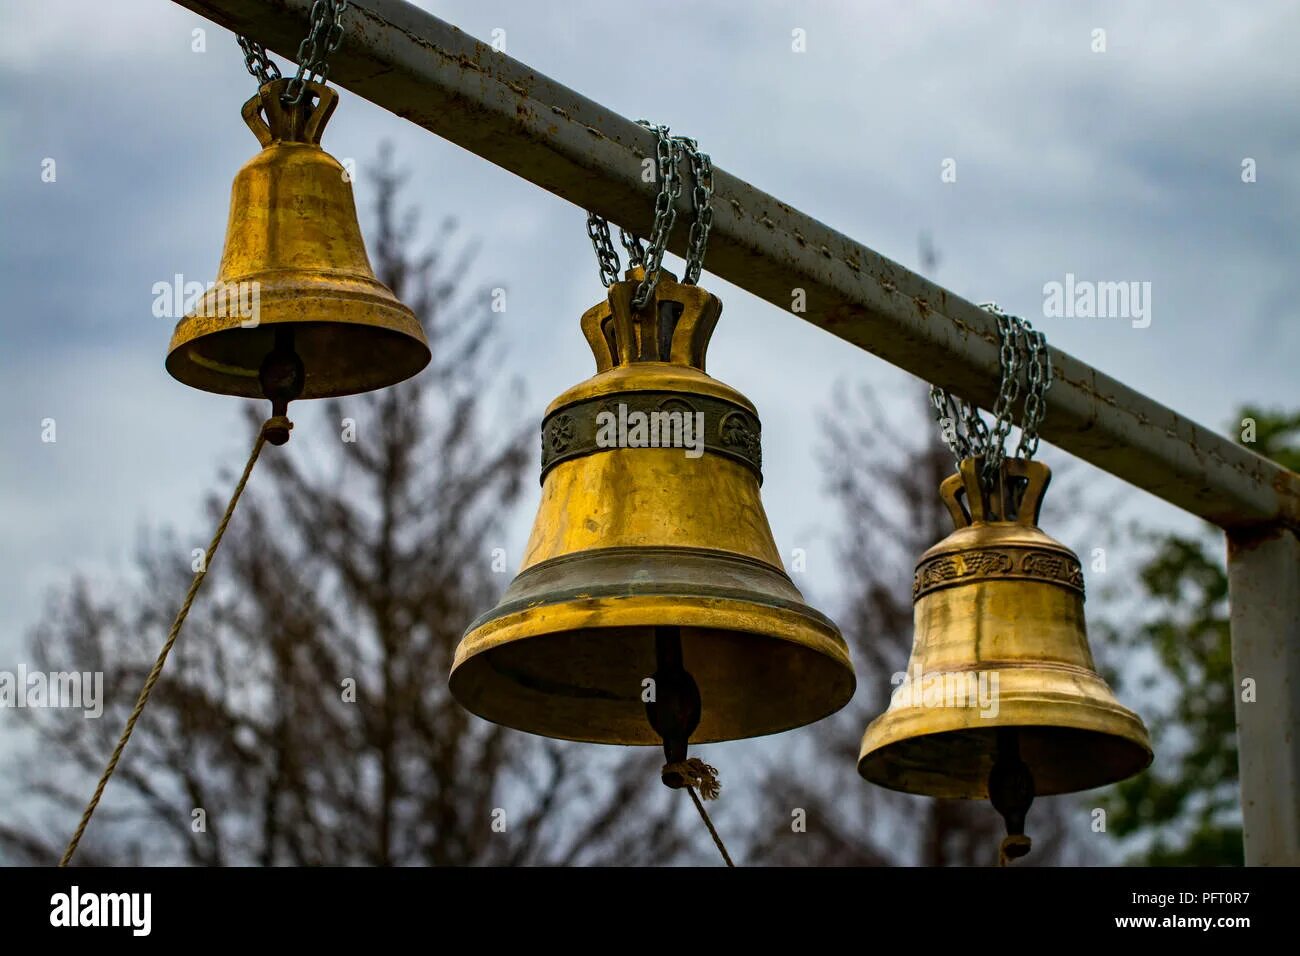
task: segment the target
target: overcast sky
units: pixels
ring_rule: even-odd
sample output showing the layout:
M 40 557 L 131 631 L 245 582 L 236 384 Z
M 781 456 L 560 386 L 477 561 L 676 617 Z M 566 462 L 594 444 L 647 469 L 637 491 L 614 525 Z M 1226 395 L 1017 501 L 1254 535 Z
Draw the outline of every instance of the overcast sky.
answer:
M 628 117 L 647 117 L 697 138 L 718 165 L 902 263 L 918 268 L 918 235 L 928 231 L 941 255 L 934 277 L 972 301 L 994 300 L 1034 321 L 1055 345 L 1203 423 L 1221 430 L 1241 401 L 1297 407 L 1297 215 L 1300 211 L 1299 5 L 1292 3 L 1050 3 L 686 2 L 641 3 L 420 0 L 479 39 L 502 27 L 510 55 Z M 198 505 L 222 469 L 242 464 L 248 441 L 238 401 L 186 389 L 163 371 L 172 322 L 152 316 L 153 284 L 176 275 L 211 279 L 221 250 L 232 176 L 257 149 L 238 112 L 254 88 L 232 36 L 167 0 L 5 0 L 0 17 L 0 288 L 0 409 L 0 668 L 13 669 L 48 588 L 79 570 L 106 578 L 128 563 L 142 528 L 172 524 L 201 547 L 211 533 Z M 476 279 L 508 290 L 506 373 L 524 377 L 529 417 L 593 368 L 576 319 L 602 295 L 581 210 L 344 91 L 323 145 L 362 166 L 356 189 L 363 215 L 373 195 L 364 170 L 386 138 L 413 175 L 407 195 L 432 222 L 451 214 L 482 244 Z M 703 282 L 726 306 L 710 352 L 710 372 L 753 398 L 764 420 L 765 500 L 780 548 L 808 547 L 811 573 L 834 518 L 821 491 L 816 420 L 836 380 L 872 382 L 909 422 L 916 393 L 910 377 L 706 273 Z M 1084 280 L 1150 282 L 1150 321 L 1044 317 L 1043 286 L 1070 273 Z M 337 434 L 303 413 L 289 453 L 306 456 Z M 1153 524 L 1184 522 L 1176 511 L 1134 490 L 1134 508 Z M 518 558 L 536 493 L 512 525 L 511 555 Z M 1118 481 L 1080 465 L 1102 494 L 1121 489 Z M 57 443 L 41 442 L 45 418 L 57 421 Z M 192 51 L 194 29 L 206 28 L 206 51 Z M 1254 159 L 1257 182 L 1241 181 L 1245 159 Z M 806 52 L 792 51 L 793 30 L 805 30 Z M 44 160 L 56 161 L 56 181 L 41 181 Z M 946 159 L 955 160 L 956 182 L 942 179 Z M 1096 29 L 1105 30 L 1105 52 L 1094 52 Z M 1049 465 L 1067 457 L 1045 445 Z

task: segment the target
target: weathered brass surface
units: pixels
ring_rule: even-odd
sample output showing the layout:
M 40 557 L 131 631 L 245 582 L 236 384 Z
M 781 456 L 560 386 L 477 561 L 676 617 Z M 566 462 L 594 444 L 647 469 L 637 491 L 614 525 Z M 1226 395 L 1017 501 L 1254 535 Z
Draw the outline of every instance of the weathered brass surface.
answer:
M 264 148 L 239 171 L 234 182 L 225 244 L 216 284 L 176 326 L 165 367 L 178 381 L 207 391 L 249 397 L 263 396 L 258 371 L 276 343 L 275 328 L 293 328 L 293 345 L 306 371 L 301 398 L 336 396 L 389 386 L 416 374 L 431 357 L 420 322 L 373 274 L 358 223 L 351 184 L 343 167 L 319 146 L 320 135 L 337 102 L 337 92 L 322 84 L 310 83 L 299 107 L 285 106 L 280 99 L 288 79 L 265 84 L 243 107 L 243 117 Z M 255 327 L 251 327 L 249 304 L 256 302 Z
M 722 303 L 702 289 L 662 277 L 647 308 L 636 312 L 630 303 L 642 272 L 635 270 L 582 318 L 582 327 L 596 357 L 598 373 L 552 401 L 543 420 L 543 496 L 519 574 L 497 605 L 471 625 L 457 650 L 450 680 L 451 691 L 470 711 L 498 723 L 548 736 L 593 742 L 653 745 L 662 741 L 647 719 L 644 681 L 657 671 L 655 629 L 679 628 L 682 663 L 699 688 L 702 708 L 691 742 L 728 740 L 784 731 L 825 717 L 849 701 L 855 685 L 847 648 L 834 623 L 807 605 L 784 571 L 760 500 L 759 418 L 746 397 L 704 373 L 704 356 Z M 626 411 L 699 412 L 705 427 L 698 458 L 677 447 L 607 447 L 597 439 L 601 411 L 618 418 L 620 403 Z
M 1043 463 L 1009 459 L 1002 466 L 998 488 L 984 495 L 977 479 L 980 461 L 968 458 L 940 489 L 957 529 L 920 557 L 914 581 L 914 643 L 906 679 L 896 688 L 889 708 L 866 728 L 858 769 L 867 780 L 892 789 L 941 797 L 988 798 L 988 779 L 997 753 L 999 729 L 1015 728 L 1021 757 L 1032 773 L 1035 794 L 1046 795 L 1087 789 L 1125 779 L 1148 766 L 1153 756 L 1146 730 L 1138 716 L 1121 705 L 1096 671 L 1087 640 L 1083 608 L 1084 588 L 1080 562 L 1073 552 L 1037 528 L 1042 497 L 1051 475 Z

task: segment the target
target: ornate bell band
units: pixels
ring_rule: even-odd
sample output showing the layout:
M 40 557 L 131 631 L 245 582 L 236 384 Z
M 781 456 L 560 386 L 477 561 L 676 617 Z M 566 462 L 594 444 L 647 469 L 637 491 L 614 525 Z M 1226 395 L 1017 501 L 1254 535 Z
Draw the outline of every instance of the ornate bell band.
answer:
M 311 81 L 297 107 L 281 102 L 289 79 L 267 82 L 243 107 L 243 117 L 264 148 L 238 172 L 233 185 L 228 227 L 216 284 L 176 326 L 166 362 L 167 371 L 181 382 L 210 392 L 258 398 L 266 393 L 259 379 L 264 361 L 273 348 L 296 350 L 303 367 L 300 398 L 338 396 L 389 386 L 414 375 L 428 363 L 430 354 L 419 320 L 373 275 L 359 227 L 351 185 L 343 167 L 319 146 L 321 134 L 338 101 L 335 90 Z
M 914 642 L 906 676 L 894 693 L 889 708 L 866 728 L 857 768 L 868 781 L 896 790 L 939 797 L 989 798 L 989 779 L 1002 747 L 1004 759 L 1018 755 L 1032 776 L 1032 794 L 1047 795 L 1088 789 L 1128 778 L 1151 764 L 1152 752 L 1146 729 L 1137 714 L 1120 705 L 1095 668 L 1085 633 L 1083 573 L 1077 555 L 1036 527 L 1050 471 L 1040 462 L 1005 459 L 990 490 L 978 481 L 983 459 L 967 458 L 939 490 L 957 529 L 921 556 L 914 577 Z
M 691 742 L 719 741 L 779 732 L 823 718 L 848 703 L 855 685 L 846 645 L 833 622 L 807 605 L 784 570 L 760 500 L 760 424 L 754 407 L 742 394 L 705 374 L 705 352 L 722 307 L 717 296 L 662 275 L 646 308 L 636 311 L 631 304 L 643 272 L 636 268 L 581 318 L 582 329 L 596 358 L 597 374 L 554 399 L 543 418 L 542 499 L 519 573 L 497 606 L 472 623 L 456 652 L 449 686 L 463 706 L 486 719 L 546 736 L 614 744 L 660 744 L 661 735 L 647 718 L 647 677 L 684 670 L 697 686 L 698 725 L 684 718 Z

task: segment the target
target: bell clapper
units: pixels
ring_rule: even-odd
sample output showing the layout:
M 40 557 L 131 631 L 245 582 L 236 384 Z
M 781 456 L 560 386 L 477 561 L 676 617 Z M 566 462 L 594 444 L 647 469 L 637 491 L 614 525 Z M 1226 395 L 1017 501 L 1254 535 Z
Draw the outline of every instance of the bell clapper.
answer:
M 1035 795 L 1035 786 L 1031 771 L 1021 758 L 1019 751 L 1019 732 L 1013 728 L 998 728 L 997 733 L 997 753 L 987 782 L 990 801 L 1006 823 L 1007 837 L 1003 840 L 1000 853 L 1001 863 L 1027 855 L 1031 847 L 1031 840 L 1024 832 L 1026 817 Z
M 284 419 L 284 423 L 275 422 L 268 425 L 265 430 L 267 441 L 277 446 L 284 445 L 289 439 L 291 424 L 287 420 L 287 410 L 289 402 L 298 398 L 302 393 L 305 381 L 305 371 L 303 363 L 294 346 L 294 333 L 290 324 L 276 326 L 274 346 L 262 362 L 259 372 L 259 383 L 263 394 L 272 404 L 272 419 Z
M 666 762 L 661 772 L 661 781 L 671 789 L 686 789 L 727 866 L 735 865 L 701 801 L 716 799 L 720 790 L 716 769 L 697 758 L 688 758 L 689 738 L 698 726 L 702 712 L 702 701 L 698 686 L 684 666 L 680 630 L 678 626 L 655 626 L 656 671 L 652 677 L 654 683 L 654 699 L 645 703 L 649 724 L 662 739 Z
M 662 775 L 663 784 L 675 790 L 688 785 L 687 776 L 678 768 L 688 760 L 688 744 L 690 736 L 698 726 L 702 710 L 702 703 L 698 686 L 683 664 L 680 628 L 671 626 L 655 626 L 656 671 L 652 677 L 654 684 L 654 699 L 645 703 L 648 721 L 662 739 L 666 762 Z

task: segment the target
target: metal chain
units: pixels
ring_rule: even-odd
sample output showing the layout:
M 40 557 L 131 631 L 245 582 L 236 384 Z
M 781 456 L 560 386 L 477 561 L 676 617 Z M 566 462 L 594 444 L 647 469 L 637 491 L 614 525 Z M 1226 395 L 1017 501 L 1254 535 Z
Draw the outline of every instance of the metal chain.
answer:
M 343 34 L 342 19 L 348 0 L 315 0 L 310 11 L 311 26 L 307 35 L 300 44 L 297 55 L 298 70 L 287 86 L 284 96 L 284 102 L 289 105 L 297 105 L 303 98 L 306 81 L 327 82 L 329 66 L 326 58 L 340 46 Z
M 684 284 L 693 285 L 697 283 L 703 266 L 713 214 L 711 203 L 713 191 L 713 169 L 710 157 L 699 150 L 696 140 L 686 137 L 676 137 L 690 160 L 694 185 L 692 195 L 694 217 L 689 233 Z
M 681 138 L 671 136 L 668 127 L 638 120 L 641 125 L 657 134 L 656 171 L 660 186 L 655 202 L 655 216 L 648 246 L 643 248 L 640 239 L 626 230 L 620 230 L 620 240 L 628 254 L 630 266 L 643 266 L 645 275 L 633 298 L 633 308 L 642 309 L 649 300 L 657 284 L 668 239 L 676 219 L 676 205 L 681 193 L 682 185 L 678 168 L 683 150 Z M 602 282 L 606 288 L 618 280 L 619 260 L 612 243 L 608 223 L 596 213 L 589 212 L 587 222 L 588 233 L 597 256 Z
M 1028 385 L 1024 405 L 1024 416 L 1021 426 L 1022 432 L 1016 455 L 1029 461 L 1036 452 L 1039 444 L 1038 430 L 1046 412 L 1046 394 L 1054 380 L 1050 353 L 1043 332 L 1034 330 L 1028 321 L 1022 320 L 1028 351 L 1027 373 Z
M 641 309 L 647 304 L 657 284 L 668 239 L 676 219 L 676 203 L 681 193 L 681 181 L 678 167 L 682 150 L 679 141 L 670 135 L 668 127 L 639 120 L 640 124 L 655 132 L 658 138 L 657 149 L 657 171 L 661 187 L 655 202 L 655 216 L 644 264 L 646 276 L 638 287 L 632 303 L 635 309 Z
M 310 27 L 308 33 L 301 42 L 297 52 L 297 71 L 288 84 L 282 98 L 284 104 L 296 106 L 301 102 L 306 91 L 307 82 L 327 82 L 329 68 L 327 57 L 338 49 L 343 35 L 342 18 L 349 0 L 314 0 L 310 13 Z M 262 44 L 240 34 L 237 39 L 245 54 L 245 62 L 249 73 L 257 79 L 260 85 L 281 78 L 281 72 L 269 58 Z
M 982 454 L 988 442 L 988 429 L 975 407 L 965 400 L 959 399 L 933 385 L 930 394 L 931 403 L 936 410 L 936 419 L 944 431 L 945 439 L 958 463 L 965 458 Z
M 984 468 L 985 479 L 990 481 L 997 472 L 1005 455 L 1005 443 L 1012 424 L 1011 418 L 1020 388 L 1019 374 L 1020 320 L 1009 315 L 994 303 L 982 303 L 981 307 L 996 317 L 999 331 L 1001 376 L 998 396 L 992 409 L 993 423 L 985 453 Z
M 601 217 L 594 213 L 588 212 L 587 230 L 597 256 L 602 283 L 607 288 L 619 279 L 620 260 L 613 246 L 608 223 Z M 628 255 L 629 268 L 645 267 L 645 250 L 640 239 L 625 229 L 620 228 L 620 241 Z
M 281 78 L 281 74 L 276 64 L 271 60 L 262 44 L 243 35 L 238 35 L 237 40 L 245 55 L 245 62 L 246 68 L 251 75 L 258 80 L 259 86 Z
M 1008 314 L 994 303 L 985 303 L 980 306 L 996 317 L 999 336 L 999 362 L 1001 373 L 998 395 L 992 411 L 993 425 L 991 431 L 976 408 L 969 402 L 956 398 L 937 386 L 931 386 L 930 400 L 944 433 L 945 440 L 958 462 L 966 457 L 984 457 L 983 479 L 992 480 L 1005 457 L 1005 445 L 1012 423 L 1011 418 L 1020 389 L 1021 352 L 1022 344 L 1026 355 L 1025 368 L 1028 383 L 1017 456 L 1029 460 L 1036 452 L 1039 441 L 1038 430 L 1046 411 L 1045 395 L 1052 382 L 1051 358 L 1043 333 L 1034 330 L 1028 321 Z
M 628 255 L 629 268 L 634 268 L 638 266 L 645 267 L 645 250 L 641 239 L 625 229 L 620 228 L 620 241 Z
M 602 284 L 607 288 L 618 281 L 620 264 L 617 254 L 613 247 L 607 222 L 597 214 L 589 212 L 587 220 L 587 230 L 597 256 Z
M 942 438 L 958 463 L 969 454 L 969 442 L 956 426 L 957 418 L 952 397 L 944 390 L 931 384 L 929 399 L 935 414 L 935 421 L 939 425 Z

